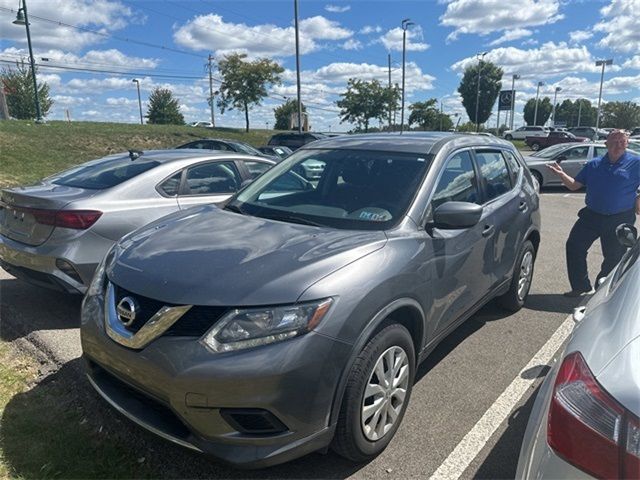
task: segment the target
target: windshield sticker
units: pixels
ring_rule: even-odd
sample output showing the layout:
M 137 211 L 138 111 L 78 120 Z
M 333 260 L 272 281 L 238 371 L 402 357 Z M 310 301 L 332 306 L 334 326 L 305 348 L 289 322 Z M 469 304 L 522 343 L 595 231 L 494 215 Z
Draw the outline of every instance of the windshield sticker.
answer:
M 359 214 L 359 218 L 363 220 L 374 221 L 385 221 L 389 219 L 390 215 L 385 212 L 386 213 L 378 213 L 363 211 Z

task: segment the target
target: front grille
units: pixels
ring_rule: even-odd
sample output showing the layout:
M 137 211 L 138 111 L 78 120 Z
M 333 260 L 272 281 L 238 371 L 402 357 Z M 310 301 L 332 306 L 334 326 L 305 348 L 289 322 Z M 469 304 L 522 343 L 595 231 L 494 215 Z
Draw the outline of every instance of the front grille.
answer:
M 168 336 L 188 336 L 201 337 L 230 309 L 226 307 L 204 306 L 194 306 L 189 310 L 168 329 L 162 334 Z M 162 308 L 166 306 L 171 307 L 176 306 L 176 304 L 169 303 L 136 294 L 114 284 L 115 292 L 115 303 L 116 307 L 121 300 L 126 297 L 133 298 L 137 303 L 140 309 L 133 324 L 125 328 L 131 332 L 136 333 Z

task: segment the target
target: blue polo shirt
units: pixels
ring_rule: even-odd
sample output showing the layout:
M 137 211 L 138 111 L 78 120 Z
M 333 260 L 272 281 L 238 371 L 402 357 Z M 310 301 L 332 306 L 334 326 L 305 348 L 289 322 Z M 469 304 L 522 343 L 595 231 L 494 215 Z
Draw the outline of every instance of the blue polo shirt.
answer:
M 604 215 L 610 215 L 634 209 L 637 189 L 640 185 L 640 157 L 626 151 L 616 163 L 611 163 L 607 153 L 602 157 L 596 158 L 588 162 L 574 179 L 586 187 L 586 204 L 589 209 Z

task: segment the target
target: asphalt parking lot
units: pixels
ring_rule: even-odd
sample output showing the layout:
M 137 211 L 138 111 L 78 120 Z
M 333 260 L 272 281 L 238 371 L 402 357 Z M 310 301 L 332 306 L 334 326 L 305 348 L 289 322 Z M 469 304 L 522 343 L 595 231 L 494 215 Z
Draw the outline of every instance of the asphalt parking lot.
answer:
M 530 295 L 524 309 L 511 316 L 490 304 L 450 335 L 420 368 L 407 414 L 395 438 L 383 454 L 368 464 L 354 465 L 333 454 L 313 454 L 293 462 L 261 471 L 238 471 L 173 446 L 118 418 L 90 389 L 82 374 L 78 332 L 80 299 L 37 288 L 17 280 L 0 270 L 1 315 L 0 335 L 5 342 L 19 339 L 32 345 L 56 365 L 49 372 L 49 380 L 68 383 L 68 393 L 91 403 L 89 409 L 101 410 L 105 422 L 117 424 L 119 432 L 139 451 L 146 451 L 152 461 L 159 462 L 166 478 L 424 478 L 437 474 L 435 478 L 514 478 L 520 445 L 537 387 L 548 369 L 543 363 L 536 363 L 536 355 L 563 324 L 579 300 L 563 298 L 562 293 L 568 289 L 565 268 L 564 244 L 577 212 L 584 205 L 584 195 L 559 189 L 542 193 L 542 239 Z M 589 257 L 590 271 L 594 277 L 602 259 L 597 244 Z M 510 392 L 515 379 L 526 380 L 522 399 Z

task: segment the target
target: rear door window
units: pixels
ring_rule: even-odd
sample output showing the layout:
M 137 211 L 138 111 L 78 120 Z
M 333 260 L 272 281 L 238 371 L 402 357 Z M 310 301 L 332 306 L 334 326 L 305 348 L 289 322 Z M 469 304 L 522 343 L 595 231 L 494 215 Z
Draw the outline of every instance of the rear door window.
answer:
M 182 172 L 177 172 L 169 178 L 164 181 L 158 188 L 164 195 L 172 197 L 178 195 L 180 187 L 182 175 Z
M 126 157 L 106 160 L 101 162 L 75 168 L 62 173 L 51 181 L 55 184 L 78 188 L 95 189 L 97 190 L 111 188 L 135 177 L 158 166 L 159 162 L 147 160 L 140 158 L 132 161 L 127 155 Z
M 505 161 L 500 152 L 496 151 L 480 150 L 476 152 L 476 158 L 481 174 L 485 192 L 487 197 L 487 202 L 507 192 L 512 188 L 510 175 Z
M 203 164 L 189 168 L 186 175 L 186 195 L 194 195 L 227 194 L 237 191 L 241 183 L 240 176 L 233 162 L 214 162 Z

